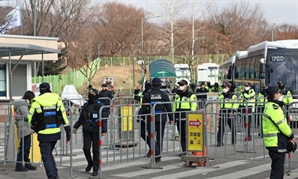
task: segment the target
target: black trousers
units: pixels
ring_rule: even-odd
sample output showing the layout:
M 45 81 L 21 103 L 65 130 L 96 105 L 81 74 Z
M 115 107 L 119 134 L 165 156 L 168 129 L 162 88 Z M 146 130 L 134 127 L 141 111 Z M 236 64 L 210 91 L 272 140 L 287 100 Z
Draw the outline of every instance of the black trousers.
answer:
M 235 144 L 236 138 L 236 128 L 235 123 L 236 125 L 236 121 L 234 117 L 234 116 L 229 117 L 230 110 L 220 110 L 220 117 L 218 126 L 217 141 L 218 144 L 223 144 L 223 138 L 225 130 L 226 123 L 228 124 L 232 132 L 232 144 Z
M 20 139 L 19 151 L 17 155 L 17 161 L 20 162 L 22 161 L 22 155 L 24 155 L 24 160 L 26 162 L 30 162 L 29 155 L 30 151 L 31 139 L 31 135 L 29 135 L 25 136 L 26 137 Z M 21 143 L 24 143 L 24 147 L 23 149 L 23 144 Z M 24 151 L 24 154 L 23 153 Z
M 269 150 L 269 155 L 272 161 L 271 166 L 271 168 L 270 179 L 283 179 L 284 177 L 284 165 L 285 157 L 285 153 L 277 153 L 279 152 Z
M 163 122 L 157 121 L 155 123 L 155 132 L 156 136 L 155 145 L 155 156 L 157 156 L 161 155 L 162 152 L 163 142 L 164 133 L 165 129 L 166 121 L 161 121 Z M 151 140 L 149 135 L 151 131 L 151 126 L 150 122 L 146 122 L 142 120 L 141 123 L 141 136 L 143 140 L 147 143 L 151 151 L 152 147 Z
M 52 152 L 57 142 L 58 141 L 45 142 L 41 142 L 40 140 L 39 147 L 40 145 L 40 150 L 42 157 L 42 161 L 43 161 L 46 172 L 48 179 L 56 179 L 56 178 L 58 175 L 58 169 L 57 169 L 55 160 L 52 154 Z
M 179 120 L 181 121 L 177 121 L 177 128 L 180 136 L 180 140 L 182 151 L 182 152 L 186 152 L 186 120 Z
M 85 157 L 88 163 L 88 165 L 91 165 L 91 163 L 93 167 L 93 171 L 98 171 L 99 169 L 99 147 L 98 143 L 99 139 L 99 133 L 92 133 L 84 132 L 83 135 L 83 141 L 84 139 L 83 145 L 83 149 Z M 91 145 L 92 143 L 93 159 L 91 156 Z

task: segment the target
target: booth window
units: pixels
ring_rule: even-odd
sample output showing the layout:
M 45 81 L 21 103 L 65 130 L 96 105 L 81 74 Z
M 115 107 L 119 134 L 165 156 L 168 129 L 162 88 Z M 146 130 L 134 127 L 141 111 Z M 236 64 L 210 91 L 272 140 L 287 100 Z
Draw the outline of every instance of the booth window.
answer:
M 0 64 L 0 96 L 5 96 L 7 95 L 6 86 L 6 65 L 4 64 Z

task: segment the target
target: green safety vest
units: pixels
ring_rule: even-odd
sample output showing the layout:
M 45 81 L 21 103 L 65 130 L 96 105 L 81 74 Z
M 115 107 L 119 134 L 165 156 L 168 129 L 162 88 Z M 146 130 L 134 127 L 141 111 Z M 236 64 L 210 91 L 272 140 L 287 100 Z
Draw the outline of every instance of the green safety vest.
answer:
M 259 93 L 258 96 L 257 100 L 258 104 L 257 102 L 258 106 L 264 106 L 266 102 L 267 104 L 268 100 L 269 99 L 265 98 L 265 96 L 261 93 Z
M 286 95 L 284 95 L 283 101 L 285 104 L 289 104 L 293 102 L 293 100 L 291 92 L 288 90 L 287 91 Z
M 281 107 L 277 104 L 272 102 L 268 102 L 264 110 L 264 113 L 262 119 L 262 129 L 263 133 L 264 143 L 266 147 L 278 147 L 280 148 L 278 139 L 278 135 L 281 131 L 285 136 L 289 137 L 292 135 L 292 131 L 289 125 L 288 124 L 283 111 Z M 269 119 L 271 117 L 272 121 Z
M 247 105 L 249 106 L 253 106 L 251 107 L 255 106 L 255 91 L 252 89 L 251 89 L 247 92 L 249 93 L 241 93 L 239 99 L 240 102 L 242 102 L 242 106 L 246 106 L 246 104 L 247 103 L 248 103 Z
M 42 105 L 44 108 L 50 108 L 55 107 L 58 112 L 60 110 L 64 121 L 61 122 L 65 125 L 63 126 L 67 126 L 70 124 L 66 115 L 66 111 L 63 104 L 62 103 L 62 99 L 57 94 L 53 93 L 45 93 L 33 99 L 27 118 L 28 118 L 28 122 L 30 126 L 33 126 L 32 121 L 32 117 L 35 112 L 38 114 L 41 114 L 42 112 Z M 53 128 L 47 128 L 38 132 L 38 134 L 55 134 L 60 132 L 60 126 Z M 59 115 L 58 113 L 56 114 Z M 57 105 L 57 109 L 56 107 Z
M 222 88 L 220 86 L 218 89 L 218 92 L 222 92 Z M 214 87 L 211 88 L 213 89 L 209 92 L 214 92 Z
M 219 98 L 220 106 L 219 104 L 220 109 L 238 109 L 239 107 L 239 103 L 237 101 L 237 96 L 234 94 L 230 94 L 232 95 L 228 98 L 225 98 L 225 97 L 223 93 L 219 96 Z
M 190 95 L 189 97 L 185 96 L 183 96 L 180 100 L 180 95 L 176 94 L 174 100 L 174 110 L 172 111 L 176 111 L 178 109 L 190 109 L 192 111 L 196 111 L 197 107 L 197 99 L 195 94 Z

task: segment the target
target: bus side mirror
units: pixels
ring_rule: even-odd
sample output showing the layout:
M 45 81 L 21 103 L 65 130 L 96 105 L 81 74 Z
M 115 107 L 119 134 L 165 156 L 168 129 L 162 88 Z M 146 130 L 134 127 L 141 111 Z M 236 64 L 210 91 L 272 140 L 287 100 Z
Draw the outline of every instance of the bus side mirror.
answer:
M 260 75 L 259 78 L 261 79 L 265 79 L 265 63 L 264 58 L 261 58 L 260 61 L 260 66 L 259 71 Z

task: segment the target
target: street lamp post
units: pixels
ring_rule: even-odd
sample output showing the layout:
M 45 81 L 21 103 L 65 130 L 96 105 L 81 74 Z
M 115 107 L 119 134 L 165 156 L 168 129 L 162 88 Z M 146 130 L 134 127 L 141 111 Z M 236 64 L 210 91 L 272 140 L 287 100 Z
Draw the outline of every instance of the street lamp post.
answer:
M 33 31 L 35 37 L 36 35 L 36 0 L 34 0 L 34 4 L 33 17 Z M 37 66 L 35 61 L 34 63 L 34 77 L 38 76 L 37 75 L 37 68 L 36 70 Z
M 272 27 L 271 28 L 272 34 L 271 32 L 272 37 L 272 41 L 274 41 L 274 28 L 276 24 L 274 23 Z
M 144 81 L 146 73 L 146 64 L 144 60 L 144 19 L 142 16 L 141 21 L 141 52 L 142 60 L 140 60 L 139 59 L 138 64 L 141 65 L 142 71 L 142 81 L 141 88 L 142 86 L 141 90 L 143 90 Z M 153 16 L 151 17 L 147 17 L 146 19 L 156 18 L 157 17 L 161 17 L 159 16 Z

